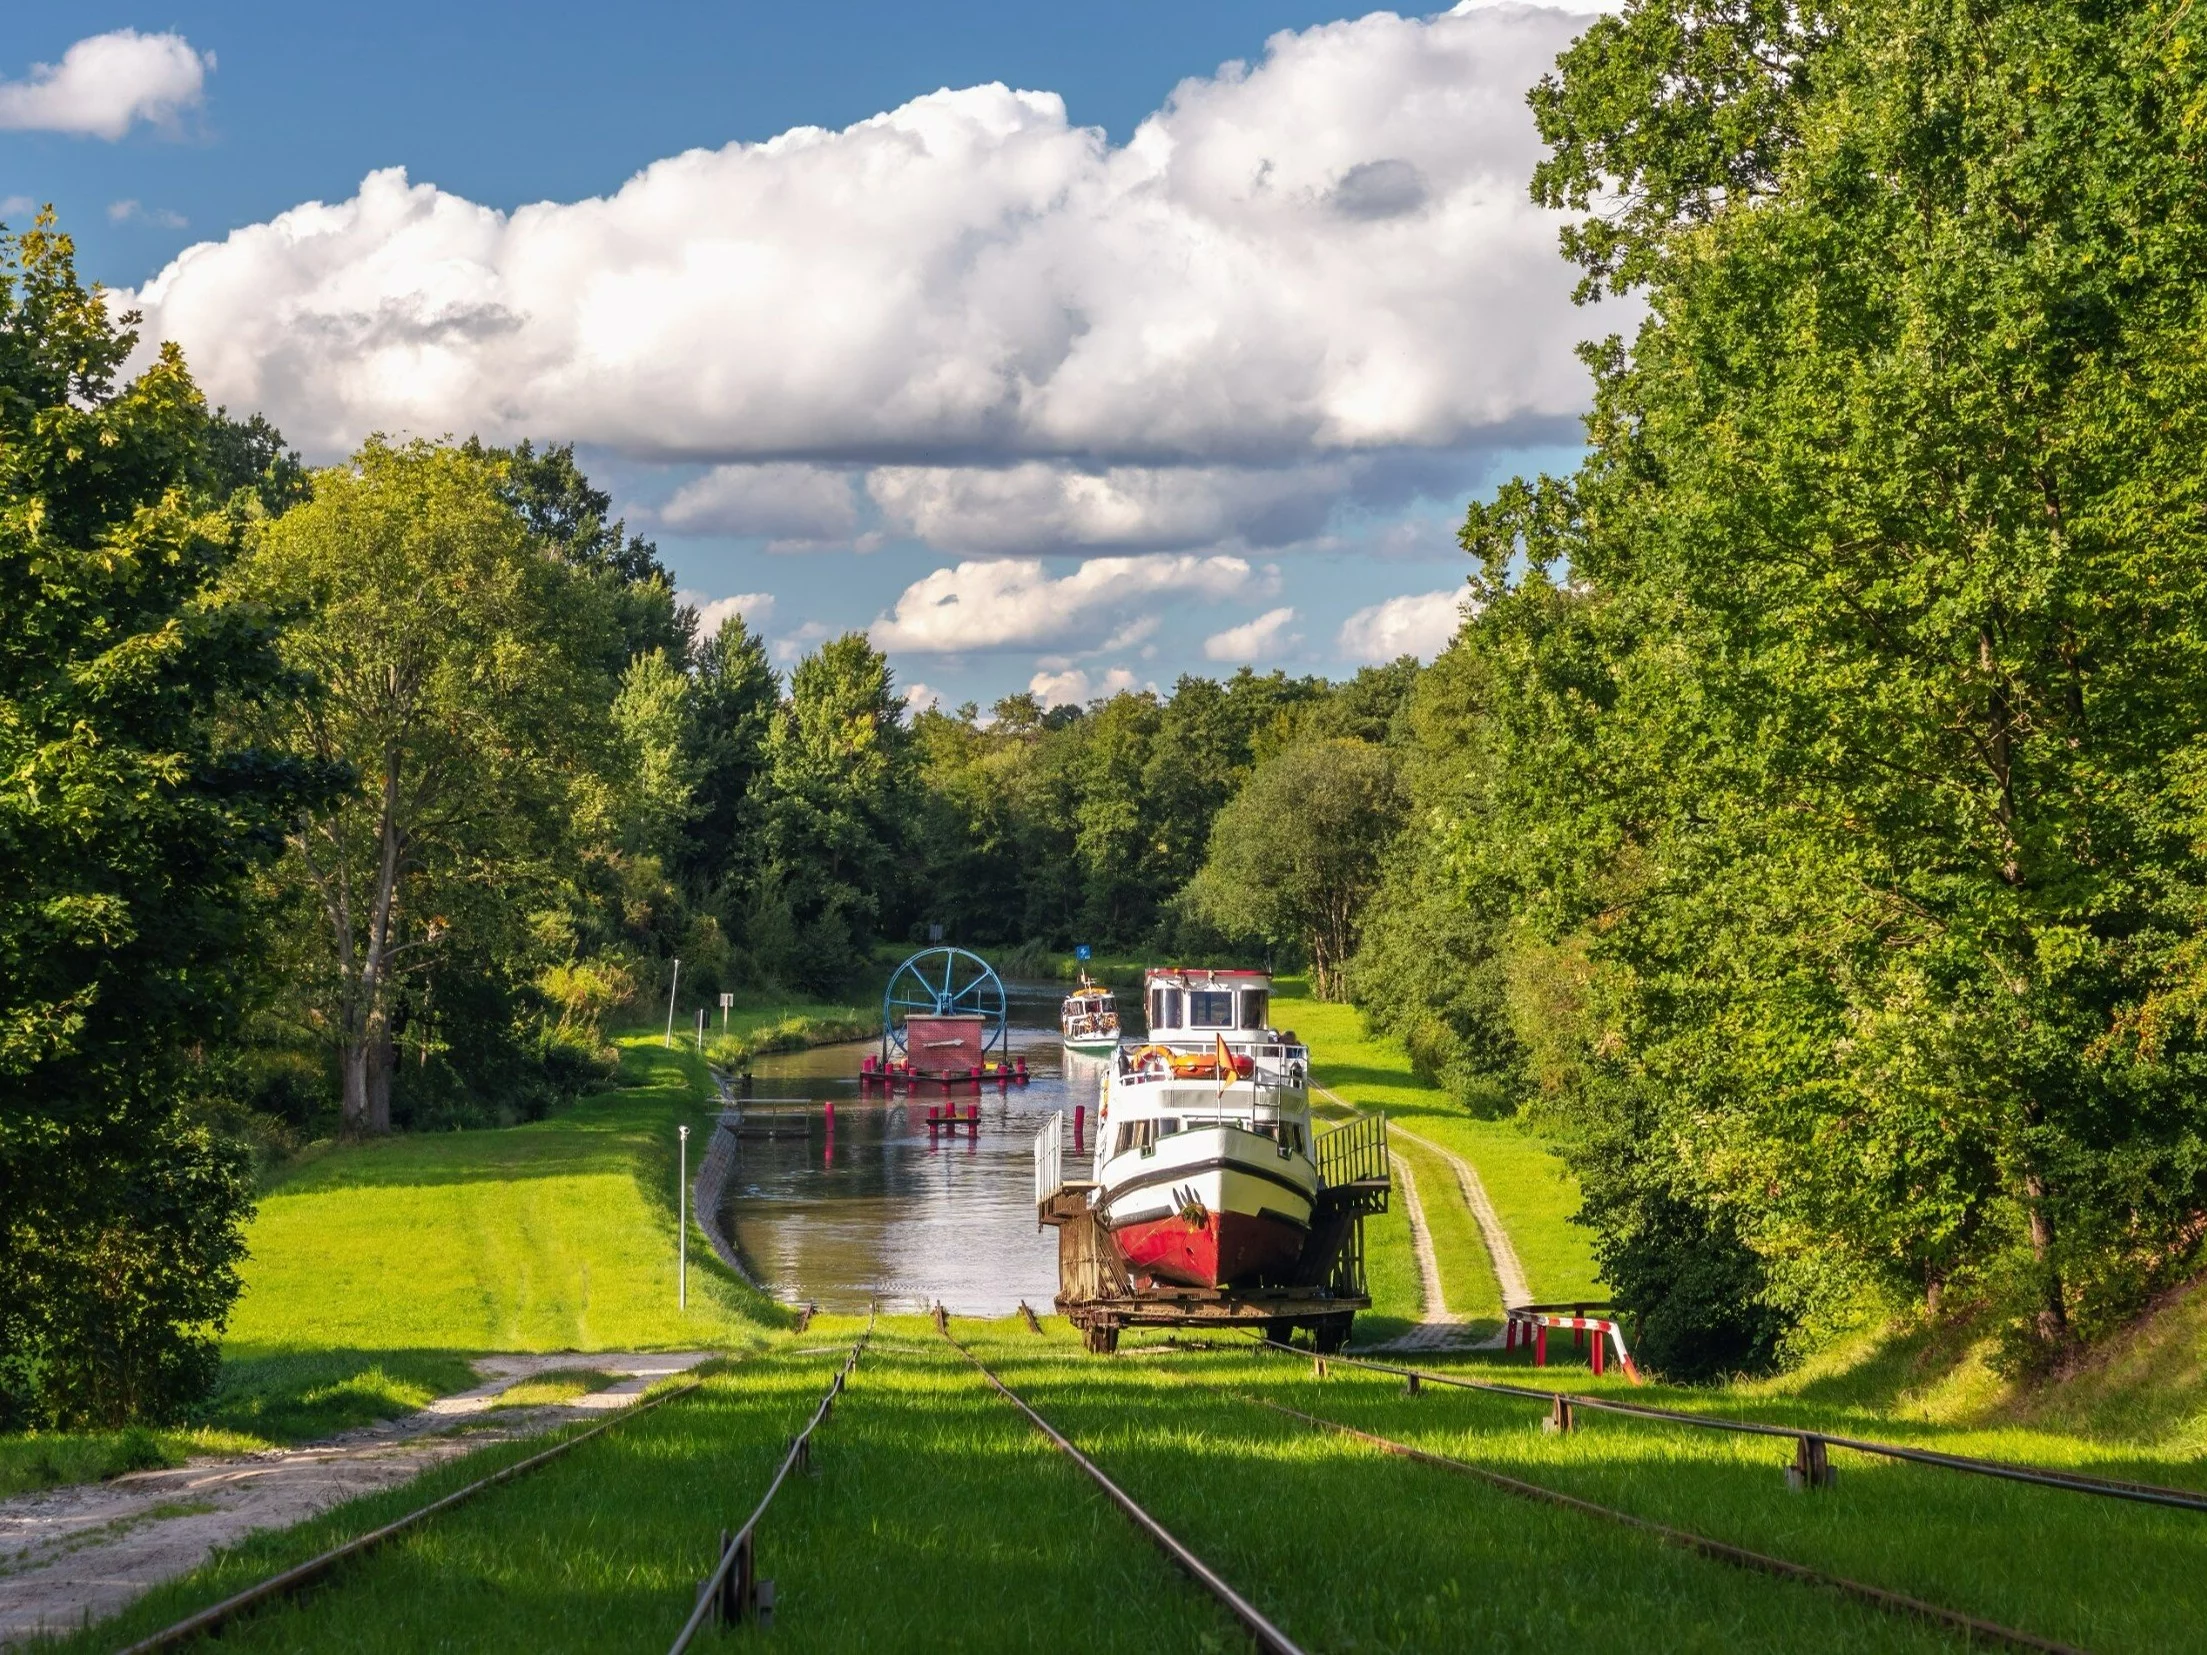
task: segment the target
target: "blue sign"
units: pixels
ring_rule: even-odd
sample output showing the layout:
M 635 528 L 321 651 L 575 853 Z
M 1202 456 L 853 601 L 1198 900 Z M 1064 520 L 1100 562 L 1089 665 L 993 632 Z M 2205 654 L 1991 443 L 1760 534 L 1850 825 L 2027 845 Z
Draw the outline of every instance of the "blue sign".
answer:
M 1085 944 L 1076 946 L 1075 954 L 1078 960 L 1085 961 L 1091 959 L 1092 955 L 1090 946 Z

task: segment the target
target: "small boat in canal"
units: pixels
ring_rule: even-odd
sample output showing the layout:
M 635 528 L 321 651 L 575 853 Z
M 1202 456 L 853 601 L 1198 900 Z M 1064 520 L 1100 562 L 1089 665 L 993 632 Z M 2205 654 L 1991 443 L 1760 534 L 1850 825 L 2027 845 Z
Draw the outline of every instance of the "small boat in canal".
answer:
M 1084 971 L 1081 975 L 1079 987 L 1062 1002 L 1060 1023 L 1062 1043 L 1068 1051 L 1087 1057 L 1108 1057 L 1117 1050 L 1120 1042 L 1120 1025 L 1115 995 L 1109 987 L 1093 983 Z
M 1270 975 L 1262 971 L 1153 969 L 1145 975 L 1146 1043 L 1121 1049 L 1105 1083 L 1094 1161 L 1096 1208 L 1137 1288 L 1163 1283 L 1203 1289 L 1284 1284 L 1304 1251 L 1321 1182 L 1311 1134 L 1307 1048 L 1269 1026 Z

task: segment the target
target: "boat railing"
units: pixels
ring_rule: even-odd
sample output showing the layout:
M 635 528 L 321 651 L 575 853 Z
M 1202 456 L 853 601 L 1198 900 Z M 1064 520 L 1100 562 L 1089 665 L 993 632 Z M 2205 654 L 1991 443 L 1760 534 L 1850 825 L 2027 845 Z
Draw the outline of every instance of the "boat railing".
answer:
M 1063 1111 L 1053 1113 L 1035 1135 L 1033 1147 L 1034 1157 L 1035 1200 L 1038 1207 L 1050 1200 L 1061 1187 Z
M 1313 1141 L 1314 1156 L 1323 1186 L 1331 1187 L 1388 1179 L 1389 1169 L 1384 1115 L 1365 1114 L 1316 1134 Z

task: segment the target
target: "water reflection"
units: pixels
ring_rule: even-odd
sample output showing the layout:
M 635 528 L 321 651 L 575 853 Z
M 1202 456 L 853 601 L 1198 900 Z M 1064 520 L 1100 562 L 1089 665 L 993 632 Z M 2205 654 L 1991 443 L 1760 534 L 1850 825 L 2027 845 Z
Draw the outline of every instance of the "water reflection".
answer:
M 785 1136 L 742 1136 L 723 1202 L 723 1223 L 762 1280 L 776 1292 L 840 1311 L 861 1310 L 874 1299 L 886 1310 L 921 1310 L 938 1301 L 960 1314 L 1004 1314 L 1022 1299 L 1044 1311 L 1056 1290 L 1056 1236 L 1036 1228 L 1032 1192 L 1032 1137 L 1054 1111 L 1071 1114 L 1080 1104 L 1092 1131 L 1100 1094 L 1101 1064 L 1062 1052 L 1056 1022 L 1063 985 L 1011 984 L 1011 1051 L 1026 1058 L 1031 1078 L 1027 1086 L 953 1088 L 960 1118 L 955 1128 L 930 1132 L 925 1111 L 945 1099 L 943 1088 L 930 1086 L 885 1101 L 880 1092 L 862 1093 L 855 1076 L 873 1042 L 761 1057 L 753 1066 L 756 1095 L 804 1099 L 802 1107 L 757 1105 L 752 1120 L 780 1107 Z M 978 1101 L 978 1121 L 970 1129 L 963 1116 Z

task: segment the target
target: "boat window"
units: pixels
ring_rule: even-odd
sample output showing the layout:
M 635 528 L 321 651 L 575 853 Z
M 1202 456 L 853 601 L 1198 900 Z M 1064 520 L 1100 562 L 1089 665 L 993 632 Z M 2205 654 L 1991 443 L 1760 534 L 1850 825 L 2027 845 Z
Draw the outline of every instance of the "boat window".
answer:
M 1192 991 L 1189 996 L 1191 1026 L 1205 1028 L 1233 1028 L 1233 990 L 1219 991 Z
M 1178 1028 L 1183 1026 L 1183 992 L 1175 987 L 1159 991 L 1162 1012 L 1153 1025 L 1160 1028 Z
M 1126 1122 L 1119 1127 L 1114 1154 L 1122 1154 L 1134 1148 L 1148 1149 L 1153 1146 L 1158 1135 L 1159 1122 L 1153 1119 Z
M 1259 989 L 1241 990 L 1241 1004 L 1240 1027 L 1247 1030 L 1260 1030 L 1265 1028 L 1268 1008 L 1268 991 Z
M 1159 1137 L 1177 1135 L 1182 1129 L 1182 1121 L 1177 1118 L 1163 1118 L 1158 1123 L 1158 1133 Z

